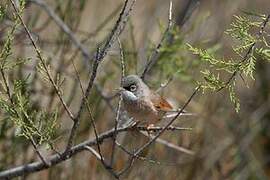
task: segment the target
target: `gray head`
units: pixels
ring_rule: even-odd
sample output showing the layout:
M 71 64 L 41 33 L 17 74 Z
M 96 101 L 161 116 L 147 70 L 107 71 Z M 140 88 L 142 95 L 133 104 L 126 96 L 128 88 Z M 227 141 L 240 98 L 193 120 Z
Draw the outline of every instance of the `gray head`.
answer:
M 147 95 L 149 91 L 149 90 L 148 86 L 144 83 L 140 77 L 136 75 L 129 75 L 123 78 L 122 87 L 124 89 L 123 92 L 126 93 L 131 94 L 131 92 L 134 96 L 139 97 L 143 95 Z

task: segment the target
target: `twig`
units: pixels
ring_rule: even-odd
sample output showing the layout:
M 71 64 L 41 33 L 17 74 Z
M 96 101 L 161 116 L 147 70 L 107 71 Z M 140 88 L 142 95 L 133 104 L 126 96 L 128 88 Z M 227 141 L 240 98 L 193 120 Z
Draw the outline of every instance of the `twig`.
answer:
M 91 60 L 92 60 L 90 55 L 87 49 L 81 44 L 79 40 L 78 41 L 74 34 L 70 29 L 62 20 L 54 11 L 51 7 L 50 7 L 42 0 L 30 0 L 30 1 L 39 6 L 47 12 L 47 13 L 54 21 L 60 28 L 61 26 L 62 31 L 65 32 L 72 41 L 77 48 L 81 51 L 85 59 L 84 63 L 85 62 L 86 63 Z
M 105 165 L 104 158 L 103 158 L 99 142 L 98 135 L 98 134 L 94 120 L 89 104 L 89 103 L 86 96 L 84 91 L 83 88 L 80 78 L 79 74 L 73 61 L 72 59 L 72 64 L 74 68 L 75 72 L 76 75 L 81 89 L 83 95 L 84 101 L 86 104 L 87 109 L 90 117 L 91 124 L 94 130 L 95 137 L 97 142 L 97 146 L 100 158 L 101 161 L 103 165 Z
M 98 152 L 97 152 L 91 147 L 86 145 L 85 148 L 87 150 L 92 154 L 99 160 L 103 163 L 101 164 L 104 164 L 104 161 L 101 159 L 103 159 Z M 111 167 L 112 166 L 104 166 L 108 172 L 109 171 L 116 179 L 119 179 L 119 177 L 114 171 Z
M 148 127 L 142 126 L 138 126 L 135 128 L 141 131 L 153 132 L 157 132 L 163 130 L 164 127 Z M 190 131 L 194 130 L 192 128 L 180 127 L 179 127 L 170 126 L 166 128 L 166 130 L 171 131 L 184 131 L 182 130 L 186 131 Z
M 138 156 L 134 154 L 136 153 L 131 153 L 130 157 L 130 161 L 129 159 L 127 166 L 126 164 L 126 168 L 125 166 L 118 174 L 119 177 L 126 173 L 132 166 L 134 162 L 136 157 L 138 157 Z
M 180 13 L 179 14 L 176 19 L 176 24 L 181 27 L 187 22 L 196 8 L 200 3 L 200 0 L 189 0 L 184 7 L 183 11 Z
M 108 50 L 112 45 L 115 40 L 115 36 L 119 37 L 120 34 L 119 29 L 122 24 L 122 20 L 124 16 L 128 16 L 130 14 L 125 14 L 129 0 L 126 0 L 124 5 L 121 11 L 118 19 L 107 39 L 104 46 L 100 49 L 101 48 L 97 48 L 97 52 L 96 52 L 92 67 L 92 71 L 85 94 L 86 98 L 88 98 L 90 94 L 92 88 L 97 74 L 98 66 L 99 68 L 99 63 L 103 60 L 106 55 Z M 74 122 L 73 126 L 72 127 L 70 135 L 68 139 L 67 147 L 66 148 L 66 152 L 68 152 L 72 145 L 74 140 L 76 131 L 79 126 L 79 121 L 83 110 L 85 105 L 84 100 L 81 101 L 80 107 L 76 116 L 73 122 Z M 132 0 L 134 1 L 136 0 Z
M 115 142 L 117 138 L 117 132 L 116 134 L 117 129 L 120 116 L 121 105 L 122 101 L 122 96 L 120 96 L 118 103 L 116 116 L 115 121 L 114 130 L 115 128 L 115 135 L 113 137 L 113 141 L 111 155 L 111 159 L 110 166 L 114 165 L 113 164 L 115 151 Z M 125 75 L 125 69 L 124 54 L 120 39 L 118 38 L 117 37 L 119 48 L 120 53 L 121 67 L 121 73 L 120 86 L 122 86 L 122 82 Z
M 161 162 L 155 161 L 155 160 L 140 156 L 137 156 L 136 158 L 143 161 L 147 161 L 147 162 L 156 164 L 161 165 Z M 122 145 L 118 142 L 116 140 L 116 145 L 123 151 L 130 156 L 133 156 L 133 153 L 128 150 Z
M 35 150 L 35 152 L 36 152 L 38 156 L 41 160 L 46 166 L 49 166 L 48 162 L 47 162 L 41 153 L 38 149 L 38 147 L 36 143 L 32 137 L 30 137 L 30 141 Z
M 166 39 L 168 44 L 172 44 L 173 42 L 173 37 L 171 33 L 170 32 L 171 27 L 173 23 L 172 22 L 172 13 L 170 13 L 172 8 L 169 9 L 168 21 L 168 25 L 159 43 L 156 47 L 149 59 L 148 62 L 144 68 L 142 75 L 141 74 L 142 79 L 145 79 L 146 74 L 148 74 L 157 62 L 159 58 L 161 55 L 159 52 L 160 48 L 162 47 Z M 184 9 L 177 18 L 176 21 L 176 25 L 181 26 L 183 26 L 187 21 L 190 17 L 200 2 L 200 0 L 189 0 Z
M 125 0 L 124 5 L 120 13 L 119 17 L 114 26 L 106 41 L 105 42 L 103 47 L 97 55 L 96 53 L 96 59 L 97 61 L 101 61 L 106 55 L 108 51 L 113 44 L 115 40 L 122 32 L 125 26 L 127 19 L 128 18 L 131 11 L 136 1 L 137 0 L 133 0 L 131 4 L 129 9 L 127 10 L 128 6 L 129 0 Z M 127 11 L 125 14 L 126 9 Z
M 13 103 L 12 96 L 9 85 L 8 81 L 5 75 L 4 69 L 1 67 L 0 72 L 5 86 L 6 92 L 7 95 L 11 102 L 12 103 Z
M 157 142 L 166 146 L 167 147 L 168 147 L 177 151 L 185 153 L 189 155 L 193 155 L 195 154 L 194 151 L 188 149 L 180 146 L 178 146 L 167 141 L 163 139 L 159 138 L 157 138 L 156 141 Z
M 248 50 L 243 58 L 239 63 L 239 65 L 248 60 L 248 59 L 254 50 L 255 46 L 257 42 L 258 41 L 254 41 L 250 46 Z M 270 19 L 270 14 L 269 14 L 262 23 L 260 29 L 260 30 L 256 36 L 258 40 L 262 35 L 266 26 Z M 217 92 L 218 92 L 227 87 L 228 87 L 228 86 L 236 76 L 238 74 L 239 70 L 235 70 L 233 73 L 224 85 L 217 90 Z
M 166 162 L 166 163 L 154 160 L 155 159 L 146 158 L 148 157 L 137 156 L 136 158 L 139 160 L 154 164 L 163 165 L 177 165 L 177 163 L 170 163 Z M 128 150 L 122 145 L 118 142 L 116 140 L 116 145 L 123 151 L 128 155 L 131 156 L 133 156 L 133 153 Z
M 59 16 L 55 13 L 53 9 L 48 6 L 43 0 L 31 0 L 31 2 L 39 6 L 43 9 L 45 10 L 45 11 L 48 15 L 50 17 L 55 21 L 57 26 L 65 33 L 67 34 L 71 41 L 77 48 L 80 52 L 81 51 L 84 57 L 85 62 L 83 63 L 88 64 L 88 60 L 92 60 L 92 55 L 87 50 L 84 46 L 83 44 L 88 38 L 81 41 L 83 42 L 81 42 L 77 39 L 76 38 L 74 34 L 69 27 L 65 24 L 63 20 L 61 20 Z M 102 94 L 102 91 L 98 85 L 99 84 L 94 83 L 94 85 L 97 90 L 99 94 L 102 98 L 113 111 L 113 108 L 110 102 L 110 97 L 107 97 Z M 96 34 L 111 18 L 112 14 L 113 15 L 119 10 L 120 6 L 119 6 L 106 18 L 104 22 L 99 25 L 92 34 Z M 77 52 L 70 58 L 70 59 L 74 59 L 75 55 L 76 57 Z
M 172 21 L 172 2 L 171 0 L 169 5 L 168 20 L 168 24 L 166 29 L 160 41 L 153 52 L 152 53 L 148 61 L 148 62 L 144 68 L 143 72 L 142 73 L 141 77 L 144 81 L 145 76 L 152 67 L 156 62 L 158 59 L 157 57 L 159 53 L 160 49 L 162 46 L 171 29 L 173 24 Z
M 177 72 L 179 71 L 176 72 L 167 79 L 165 83 L 161 83 L 160 87 L 156 90 L 157 93 L 161 91 L 166 88 L 169 84 L 170 83 L 173 81 L 175 74 L 179 73 Z
M 100 62 L 95 60 L 93 63 L 92 73 L 86 90 L 85 95 L 82 100 L 80 107 L 76 116 L 73 122 L 73 127 L 72 125 L 71 131 L 69 136 L 68 141 L 66 148 L 66 153 L 68 153 L 74 141 L 75 137 L 76 130 L 78 129 L 79 125 L 79 121 L 83 110 L 85 105 L 85 96 L 87 100 L 87 98 L 88 98 L 93 85 L 94 81 L 96 77 L 98 67 L 99 63 Z
M 65 102 L 62 97 L 61 93 L 58 87 L 52 77 L 44 59 L 43 58 L 40 51 L 33 38 L 29 30 L 23 20 L 20 14 L 19 13 L 17 8 L 13 0 L 9 0 L 12 4 L 13 7 L 15 11 L 27 34 L 35 50 L 38 57 L 41 62 L 44 69 L 45 69 L 46 75 L 47 75 L 50 82 L 53 86 L 61 102 L 67 113 L 71 119 L 75 119 L 74 118 L 73 114 L 67 106 Z

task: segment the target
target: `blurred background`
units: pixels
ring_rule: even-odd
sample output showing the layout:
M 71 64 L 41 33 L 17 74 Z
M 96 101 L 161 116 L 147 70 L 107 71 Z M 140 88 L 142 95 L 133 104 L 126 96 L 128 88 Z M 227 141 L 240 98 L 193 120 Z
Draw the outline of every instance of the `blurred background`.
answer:
M 197 95 L 186 109 L 197 116 L 179 118 L 173 125 L 183 127 L 192 127 L 193 131 L 165 132 L 162 138 L 178 146 L 194 151 L 194 156 L 155 142 L 144 154 L 150 160 L 136 160 L 132 168 L 124 175 L 122 179 L 177 179 L 181 180 L 200 179 L 270 179 L 270 136 L 269 132 L 270 108 L 270 64 L 265 61 L 258 59 L 256 66 L 255 80 L 247 79 L 248 89 L 239 77 L 236 92 L 241 104 L 240 112 L 236 113 L 227 92 L 207 93 Z M 195 46 L 212 49 L 222 57 L 229 58 L 233 56 L 231 50 L 232 40 L 223 33 L 229 27 L 234 15 L 243 15 L 243 11 L 265 14 L 269 13 L 270 0 L 239 0 L 235 1 L 227 0 L 205 0 L 201 1 L 191 0 L 173 0 L 173 29 L 174 41 L 166 44 L 166 48 L 161 49 L 162 54 L 159 58 L 158 62 L 146 77 L 146 82 L 155 90 L 170 77 L 174 77 L 170 83 L 161 93 L 176 107 L 183 105 L 190 95 L 195 86 L 194 82 L 201 79 L 196 59 L 186 48 L 185 44 L 189 43 Z M 25 21 L 44 55 L 49 63 L 55 78 L 63 78 L 62 90 L 64 98 L 73 112 L 77 112 L 82 95 L 71 60 L 73 60 L 79 72 L 84 88 L 87 84 L 89 75 L 89 63 L 74 45 L 70 39 L 48 15 L 42 6 L 30 1 L 26 5 L 23 15 Z M 160 40 L 168 22 L 169 0 L 137 0 L 125 29 L 120 37 L 124 51 L 127 74 L 140 74 L 154 48 Z M 118 17 L 123 4 L 123 0 L 43 0 L 47 5 L 59 16 L 74 33 L 75 37 L 84 44 L 88 52 L 93 53 L 108 35 Z M 22 27 L 18 27 L 13 45 L 13 53 L 10 59 L 31 58 L 29 62 L 9 71 L 9 79 L 14 79 L 30 75 L 30 98 L 33 105 L 37 110 L 53 111 L 57 108 L 59 113 L 58 128 L 53 143 L 58 150 L 62 150 L 65 146 L 72 123 L 63 110 L 50 84 L 44 81 L 41 74 L 35 75 L 37 62 L 35 53 Z M 120 66 L 119 45 L 115 43 L 102 63 L 97 77 L 96 84 L 89 99 L 98 131 L 103 132 L 113 127 L 118 98 L 113 98 L 116 89 L 120 83 L 121 70 Z M 98 160 L 88 152 L 82 152 L 68 160 L 44 171 L 34 173 L 17 179 L 71 179 L 113 179 Z M 38 159 L 30 143 L 22 137 L 16 136 L 16 127 L 10 122 L 5 121 L 5 114 L 1 112 L 0 129 L 0 170 L 6 169 L 27 163 Z M 95 137 L 86 111 L 82 117 L 76 143 Z M 9 28 L 12 26 L 12 9 L 9 4 L 10 13 L 0 23 L 0 48 Z M 127 162 L 128 156 L 118 149 L 116 153 L 114 168 L 121 169 Z M 119 137 L 124 146 L 131 150 L 135 146 L 137 137 L 127 134 Z M 107 141 L 101 147 L 105 157 L 110 157 L 111 142 Z M 41 144 L 40 149 L 46 156 L 54 153 Z M 168 51 L 169 46 L 172 52 Z

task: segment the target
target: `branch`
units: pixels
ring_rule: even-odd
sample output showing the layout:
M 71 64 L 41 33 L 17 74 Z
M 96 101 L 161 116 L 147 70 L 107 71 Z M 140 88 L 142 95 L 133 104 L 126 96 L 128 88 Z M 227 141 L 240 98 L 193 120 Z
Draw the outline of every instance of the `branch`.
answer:
M 23 20 L 13 0 L 8 0 L 11 2 L 14 9 L 16 13 L 16 17 L 17 15 L 24 28 L 31 42 L 33 47 L 36 52 L 38 58 L 41 62 L 44 69 L 45 69 L 46 75 L 47 75 L 50 82 L 53 86 L 60 100 L 68 115 L 71 119 L 74 119 L 74 117 L 71 111 L 70 111 L 62 97 L 61 93 L 52 76 L 47 66 L 45 61 L 42 56 L 40 51 L 31 34 L 29 30 Z
M 35 150 L 35 151 L 42 162 L 47 166 L 49 166 L 49 165 L 45 158 L 38 149 L 38 147 L 34 139 L 32 138 L 34 137 L 30 137 L 30 141 Z
M 75 146 L 71 147 L 69 151 L 70 153 L 67 154 L 63 152 L 59 154 L 60 153 L 57 153 L 47 158 L 47 163 L 48 163 L 47 167 L 43 162 L 35 162 L 20 166 L 13 168 L 8 169 L 0 172 L 0 179 L 8 178 L 12 178 L 25 175 L 31 173 L 47 169 L 57 164 L 61 163 L 75 155 L 80 152 L 84 151 L 86 146 L 96 146 L 97 144 L 96 138 L 95 138 L 88 140 L 81 143 Z M 98 137 L 99 143 L 100 144 L 104 142 L 104 140 L 109 139 L 113 137 L 115 133 L 115 129 L 114 128 L 112 129 L 100 134 Z M 124 127 L 120 128 L 117 128 L 116 132 L 119 133 L 134 130 L 134 127 Z M 147 130 L 147 127 L 142 128 Z M 169 130 L 168 127 L 164 130 Z
M 99 63 L 103 60 L 106 55 L 108 50 L 112 45 L 114 43 L 116 35 L 118 38 L 121 32 L 119 31 L 120 27 L 120 26 L 124 26 L 126 25 L 122 23 L 123 19 L 127 18 L 129 15 L 130 11 L 128 11 L 128 14 L 125 14 L 129 0 L 126 0 L 124 5 L 121 11 L 118 19 L 107 39 L 103 48 L 97 48 L 97 52 L 96 52 L 94 61 L 92 67 L 92 71 L 88 85 L 86 90 L 85 93 L 86 98 L 88 98 L 92 89 L 97 73 L 99 65 Z M 68 141 L 66 149 L 67 154 L 69 150 L 73 143 L 75 136 L 76 130 L 78 129 L 79 125 L 79 121 L 83 110 L 85 106 L 85 105 L 84 97 L 81 102 L 79 110 L 73 122 L 74 122 L 71 131 Z M 135 3 L 132 3 L 130 9 L 131 9 L 134 4 Z M 135 2 L 135 0 L 132 1 Z
M 31 0 L 29 1 L 39 6 L 47 13 L 49 17 L 53 19 L 58 27 L 65 33 L 66 33 L 69 38 L 74 45 L 82 53 L 84 57 L 84 64 L 88 65 L 88 61 L 93 59 L 91 53 L 89 53 L 83 44 L 83 42 L 87 40 L 88 38 L 86 39 L 81 42 L 77 39 L 76 38 L 74 34 L 75 34 L 65 23 L 54 11 L 54 10 L 47 5 L 43 0 Z M 110 102 L 110 98 L 105 96 L 102 94 L 102 90 L 99 88 L 98 84 L 94 83 L 95 88 L 96 86 L 97 91 L 102 98 L 113 111 L 113 108 Z M 107 21 L 111 19 L 111 18 L 121 6 L 120 6 L 110 14 L 101 25 L 97 27 L 93 34 L 97 33 L 104 25 Z M 70 59 L 72 60 L 75 56 L 78 53 L 76 52 Z M 131 10 L 131 8 L 130 8 L 128 14 L 127 12 L 127 16 Z
M 168 24 L 166 29 L 160 41 L 153 52 L 152 53 L 142 73 L 141 77 L 144 81 L 145 76 L 152 67 L 157 62 L 158 58 L 159 51 L 163 44 L 171 29 L 172 25 L 172 2 L 171 0 L 169 5 L 168 20 Z
M 239 65 L 247 60 L 248 60 L 248 59 L 251 55 L 254 49 L 257 42 L 258 41 L 256 41 L 252 43 L 249 48 L 244 57 L 239 63 Z M 260 30 L 257 35 L 257 39 L 260 39 L 263 33 L 266 26 L 270 19 L 270 14 L 269 14 L 262 23 L 260 29 Z M 239 70 L 235 70 L 228 80 L 227 81 L 222 87 L 217 90 L 217 92 L 218 92 L 227 87 L 228 87 L 228 86 L 236 76 L 238 74 Z
M 87 49 L 81 44 L 79 40 L 78 41 L 74 34 L 70 29 L 62 20 L 54 11 L 51 7 L 50 7 L 42 0 L 31 0 L 29 1 L 41 7 L 53 20 L 62 30 L 70 39 L 73 43 L 82 53 L 85 59 L 85 63 L 86 63 L 90 60 L 92 60 L 92 59 Z
M 92 154 L 100 161 L 102 162 L 103 165 L 105 162 L 104 163 L 103 159 L 98 152 L 96 152 L 93 148 L 89 146 L 85 146 L 86 151 L 87 150 Z M 119 179 L 119 177 L 114 171 L 111 167 L 112 166 L 105 166 L 106 170 L 110 172 L 116 179 Z
M 120 116 L 121 105 L 122 101 L 122 96 L 120 96 L 119 99 L 117 109 L 116 115 L 114 128 L 115 130 L 115 135 L 113 137 L 113 142 L 111 156 L 111 160 L 110 165 L 112 166 L 114 160 L 115 146 L 116 141 L 117 137 L 117 132 L 116 134 L 117 129 Z M 124 53 L 122 47 L 122 45 L 120 40 L 118 37 L 118 42 L 120 54 L 121 66 L 121 73 L 120 86 L 122 86 L 123 79 L 125 75 L 125 70 Z
M 95 137 L 97 142 L 99 142 L 98 138 L 98 134 L 94 120 L 89 104 L 88 100 L 87 99 L 84 91 L 83 88 L 80 78 L 79 74 L 73 61 L 72 59 L 72 64 L 74 68 L 77 78 L 79 82 L 80 88 L 82 92 L 84 100 L 87 106 L 87 108 L 89 115 L 91 124 L 94 130 Z M 99 152 L 100 159 L 103 165 L 105 166 L 105 164 L 104 159 L 102 155 L 101 150 L 99 143 L 97 143 L 98 152 Z
M 173 42 L 173 37 L 170 33 L 170 31 L 173 25 L 172 20 L 172 2 L 170 2 L 170 4 L 168 16 L 168 24 L 166 29 L 162 36 L 161 40 L 160 41 L 153 52 L 152 53 L 142 73 L 141 77 L 144 81 L 146 75 L 148 74 L 157 62 L 160 56 L 160 49 L 163 45 L 165 42 L 165 40 L 170 44 L 174 43 Z M 184 9 L 177 18 L 176 21 L 176 25 L 181 26 L 183 26 L 187 21 L 190 17 L 200 2 L 200 0 L 189 0 L 189 1 L 184 8 Z
M 148 127 L 142 126 L 138 126 L 135 128 L 141 131 L 153 132 L 157 132 L 163 130 L 164 127 Z M 166 129 L 166 130 L 171 131 L 184 131 L 182 130 L 188 131 L 192 131 L 192 128 L 180 127 L 168 126 Z

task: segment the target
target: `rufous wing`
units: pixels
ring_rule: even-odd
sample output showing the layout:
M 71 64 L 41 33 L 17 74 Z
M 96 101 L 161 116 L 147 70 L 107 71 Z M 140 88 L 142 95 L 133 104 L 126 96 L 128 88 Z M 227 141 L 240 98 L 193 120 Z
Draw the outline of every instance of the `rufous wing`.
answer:
M 156 109 L 163 111 L 169 111 L 173 110 L 173 108 L 164 98 L 157 94 L 153 94 L 151 98 L 151 100 Z

